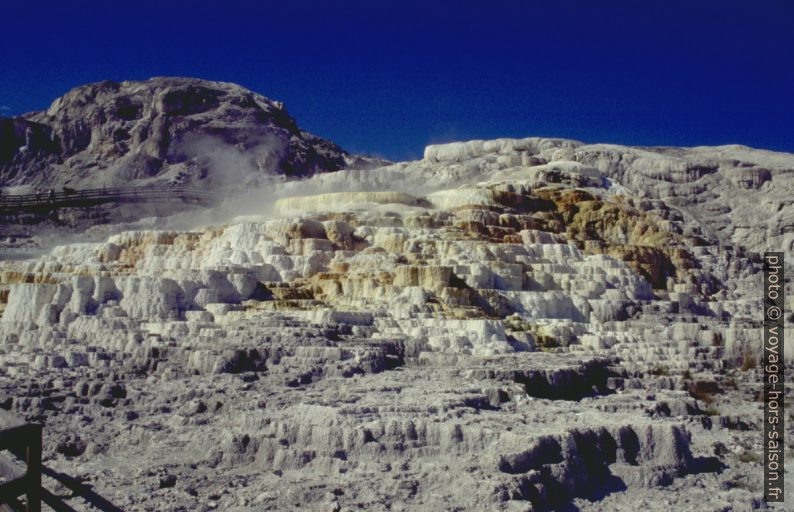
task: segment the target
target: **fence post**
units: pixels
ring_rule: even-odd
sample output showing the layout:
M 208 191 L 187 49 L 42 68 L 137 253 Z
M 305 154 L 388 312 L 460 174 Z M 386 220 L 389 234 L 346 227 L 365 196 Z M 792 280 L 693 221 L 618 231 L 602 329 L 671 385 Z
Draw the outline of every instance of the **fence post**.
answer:
M 27 512 L 41 512 L 41 501 L 42 457 L 42 426 L 39 424 L 31 424 L 29 427 L 29 435 L 26 461 L 27 467 L 28 490 L 27 495 Z

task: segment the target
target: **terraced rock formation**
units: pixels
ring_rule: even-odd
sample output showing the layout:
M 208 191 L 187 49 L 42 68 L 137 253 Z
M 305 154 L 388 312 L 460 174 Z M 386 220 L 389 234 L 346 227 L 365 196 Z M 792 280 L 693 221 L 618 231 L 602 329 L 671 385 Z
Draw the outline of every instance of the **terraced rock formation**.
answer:
M 174 229 L 124 231 L 94 243 L 66 244 L 35 260 L 2 263 L 0 270 L 0 385 L 4 407 L 45 421 L 46 463 L 89 481 L 98 492 L 125 510 L 543 510 L 743 510 L 762 508 L 759 381 L 761 288 L 759 251 L 774 247 L 791 255 L 791 191 L 794 156 L 740 148 L 642 149 L 533 138 L 428 146 L 424 159 L 367 170 L 340 170 L 253 191 L 238 200 L 258 207 L 229 222 Z M 774 210 L 773 223 L 747 211 Z M 71 507 L 81 508 L 81 500 L 66 497 Z
M 188 78 L 160 77 L 142 81 L 102 82 L 77 87 L 54 101 L 47 110 L 10 118 L 0 116 L 0 198 L 6 198 L 11 207 L 0 207 L 0 260 L 50 249 L 54 241 L 66 236 L 83 235 L 89 241 L 107 236 L 101 226 L 169 216 L 181 212 L 196 216 L 198 207 L 179 201 L 179 190 L 190 189 L 219 203 L 250 187 L 267 188 L 272 182 L 347 168 L 368 168 L 387 163 L 381 159 L 350 154 L 332 142 L 303 131 L 281 103 L 234 84 Z M 50 189 L 58 194 L 77 197 L 89 190 L 92 195 L 102 195 L 102 189 L 115 190 L 144 198 L 149 190 L 174 189 L 173 202 L 149 201 L 84 203 L 79 207 L 61 207 L 62 201 L 48 199 Z M 29 207 L 14 209 L 15 197 L 27 195 Z M 90 231 L 99 226 L 99 234 Z

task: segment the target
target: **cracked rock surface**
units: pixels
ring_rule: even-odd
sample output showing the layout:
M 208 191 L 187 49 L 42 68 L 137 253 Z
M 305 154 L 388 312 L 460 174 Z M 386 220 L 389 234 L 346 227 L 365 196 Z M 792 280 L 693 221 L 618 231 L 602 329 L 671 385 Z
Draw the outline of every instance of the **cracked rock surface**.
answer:
M 105 236 L 98 242 L 63 244 L 36 260 L 0 262 L 0 406 L 45 423 L 45 464 L 79 478 L 123 510 L 455 510 L 763 510 L 760 380 L 761 252 L 774 248 L 791 255 L 793 156 L 732 146 L 713 148 L 631 148 L 534 138 L 458 143 L 427 147 L 424 159 L 368 170 L 341 170 L 250 191 L 239 200 L 258 199 L 262 208 L 227 222 L 179 228 L 132 230 Z M 63 488 L 60 493 L 76 510 L 90 508 Z M 199 109 L 190 102 L 172 108 Z M 794 440 L 789 420 L 786 442 Z

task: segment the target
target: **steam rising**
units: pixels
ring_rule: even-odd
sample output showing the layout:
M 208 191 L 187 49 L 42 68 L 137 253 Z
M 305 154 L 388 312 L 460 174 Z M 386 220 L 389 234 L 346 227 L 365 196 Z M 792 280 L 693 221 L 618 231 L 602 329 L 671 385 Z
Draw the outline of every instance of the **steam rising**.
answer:
M 180 144 L 178 152 L 180 157 L 187 160 L 198 176 L 191 177 L 205 182 L 211 189 L 219 191 L 261 187 L 265 183 L 280 174 L 279 167 L 286 154 L 288 141 L 270 133 L 261 139 L 255 146 L 245 146 L 241 143 L 233 145 L 217 137 L 205 135 L 191 137 Z
M 481 176 L 482 169 L 476 164 L 453 165 L 447 172 L 439 173 L 437 167 L 421 162 L 405 162 L 367 170 L 351 169 L 319 174 L 303 179 L 287 179 L 278 167 L 286 147 L 286 141 L 273 137 L 252 150 L 242 151 L 211 138 L 203 138 L 194 145 L 197 157 L 206 165 L 213 192 L 218 194 L 217 204 L 211 209 L 180 214 L 164 219 L 158 219 L 158 229 L 190 229 L 232 222 L 236 217 L 245 217 L 249 220 L 264 219 L 283 214 L 275 208 L 275 202 L 288 198 L 302 198 L 323 194 L 315 200 L 329 199 L 337 201 L 341 192 L 351 198 L 358 192 L 387 193 L 396 197 L 400 194 L 406 194 L 420 199 L 435 191 L 477 181 Z M 402 200 L 397 203 L 419 205 L 423 202 Z M 306 210 L 322 210 L 322 204 L 314 204 Z M 316 199 L 293 201 L 289 204 L 305 204 Z M 382 203 L 382 196 L 374 197 L 372 203 Z M 329 207 L 340 206 L 328 203 Z M 290 215 L 300 213 L 293 210 Z
M 118 215 L 133 210 L 139 220 L 91 226 L 78 235 L 64 233 L 62 229 L 54 229 L 39 237 L 40 245 L 48 247 L 78 241 L 98 241 L 118 232 L 132 230 L 191 230 L 230 223 L 241 217 L 256 221 L 286 214 L 291 216 L 300 215 L 302 209 L 279 212 L 274 204 L 281 199 L 321 195 L 325 196 L 293 201 L 287 204 L 312 204 L 304 212 L 345 207 L 338 199 L 346 197 L 359 208 L 386 203 L 414 206 L 427 205 L 421 199 L 431 192 L 474 180 L 481 175 L 479 166 L 468 164 L 457 165 L 443 173 L 422 161 L 405 162 L 369 170 L 344 170 L 316 175 L 302 179 L 288 179 L 281 168 L 289 142 L 275 135 L 264 138 L 253 146 L 232 145 L 215 136 L 202 135 L 183 140 L 172 156 L 184 164 L 172 166 L 168 173 L 157 176 L 156 180 L 204 189 L 214 194 L 214 205 L 208 208 L 189 207 L 184 211 L 174 211 L 174 204 L 150 204 L 118 205 Z M 376 192 L 368 198 L 357 194 L 362 192 Z M 385 196 L 402 198 L 394 201 L 384 200 Z M 148 216 L 141 219 L 142 209 Z M 399 194 L 411 195 L 409 200 Z

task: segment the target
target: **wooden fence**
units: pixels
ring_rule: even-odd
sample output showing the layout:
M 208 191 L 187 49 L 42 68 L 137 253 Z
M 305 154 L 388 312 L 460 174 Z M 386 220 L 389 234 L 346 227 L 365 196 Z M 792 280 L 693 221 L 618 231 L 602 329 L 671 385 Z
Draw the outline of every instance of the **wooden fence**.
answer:
M 181 202 L 208 206 L 213 203 L 215 197 L 213 193 L 188 187 L 174 186 L 156 186 L 148 187 L 106 188 L 76 190 L 67 188 L 52 192 L 46 191 L 34 194 L 16 195 L 0 195 L 0 215 L 27 213 L 45 212 L 60 208 L 75 207 L 87 207 L 109 203 Z

